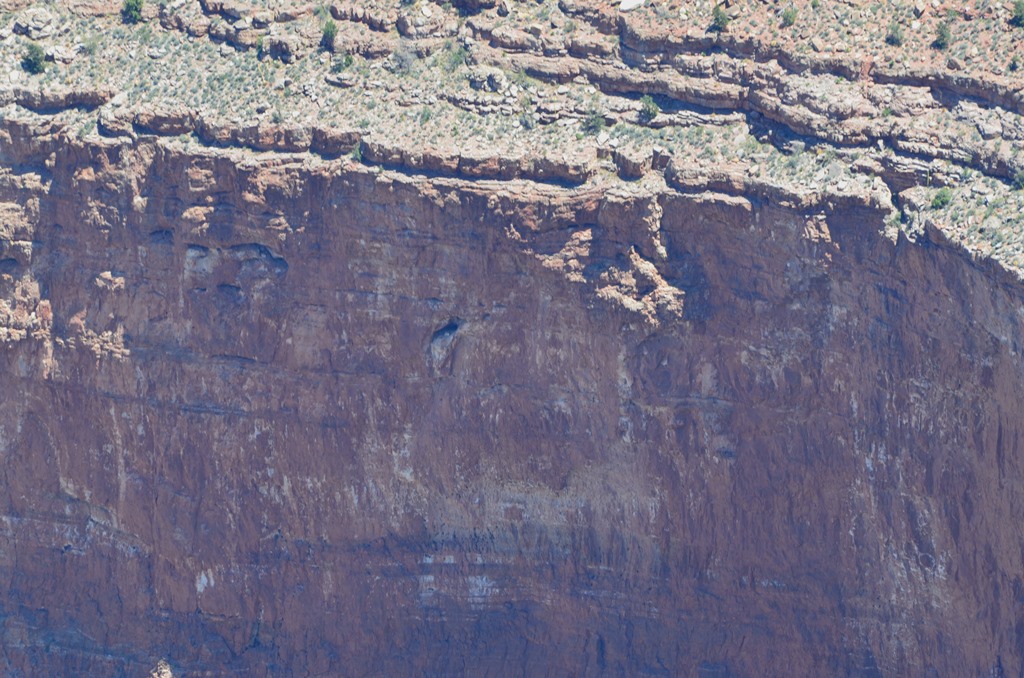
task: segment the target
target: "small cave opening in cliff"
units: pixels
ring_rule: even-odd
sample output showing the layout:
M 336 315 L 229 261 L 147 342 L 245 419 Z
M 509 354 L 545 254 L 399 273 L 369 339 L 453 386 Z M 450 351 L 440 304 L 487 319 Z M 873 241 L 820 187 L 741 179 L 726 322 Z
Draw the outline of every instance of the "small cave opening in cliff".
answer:
M 461 325 L 461 320 L 457 319 L 453 319 L 437 330 L 432 334 L 431 343 L 450 341 L 459 329 Z
M 447 362 L 450 362 L 450 358 L 454 350 L 454 343 L 458 332 L 463 322 L 460 318 L 452 318 L 444 325 L 432 333 L 429 343 L 428 354 L 432 366 L 435 371 Z

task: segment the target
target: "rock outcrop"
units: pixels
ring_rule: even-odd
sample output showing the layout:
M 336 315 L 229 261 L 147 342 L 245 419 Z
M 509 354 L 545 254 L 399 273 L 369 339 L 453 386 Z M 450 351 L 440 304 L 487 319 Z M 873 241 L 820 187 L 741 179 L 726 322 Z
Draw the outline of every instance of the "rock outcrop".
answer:
M 206 59 L 236 59 L 266 86 L 250 117 L 217 111 L 208 101 L 74 79 L 80 56 L 58 84 L 14 78 L 0 92 L 0 671 L 6 675 L 854 675 L 1020 675 L 1024 669 L 1023 405 L 1024 291 L 1019 224 L 999 219 L 1019 204 L 1021 97 L 1011 78 L 979 76 L 977 61 L 946 71 L 872 62 L 816 39 L 812 53 L 734 33 L 684 32 L 606 3 L 568 0 L 542 8 L 546 24 L 524 17 L 526 3 L 467 0 L 450 5 L 335 1 L 326 10 L 342 26 L 333 45 L 360 45 L 363 73 L 337 55 L 315 56 L 325 10 L 296 4 L 261 10 L 228 0 L 178 1 L 147 9 L 148 29 L 166 32 L 146 55 L 157 69 L 179 49 Z M 337 100 L 365 111 L 416 108 L 417 138 L 359 120 L 339 123 Z M 60 22 L 16 0 L 18 37 Z M 303 62 L 340 100 L 274 72 Z M 75 12 L 104 20 L 117 6 L 72 2 Z M 441 86 L 406 75 L 428 57 Z M 276 110 L 276 92 L 287 92 L 298 111 Z
M 187 675 L 250 673 L 626 673 L 722 675 L 1019 671 L 1020 496 L 1021 285 L 997 268 L 972 261 L 932 229 L 915 242 L 879 234 L 885 212 L 870 204 L 806 204 L 666 187 L 596 189 L 419 177 L 338 160 L 254 155 L 237 149 L 187 151 L 154 135 L 85 143 L 35 118 L 3 127 L 3 269 L 2 553 L 4 661 L 7 673 L 137 673 L 163 662 Z

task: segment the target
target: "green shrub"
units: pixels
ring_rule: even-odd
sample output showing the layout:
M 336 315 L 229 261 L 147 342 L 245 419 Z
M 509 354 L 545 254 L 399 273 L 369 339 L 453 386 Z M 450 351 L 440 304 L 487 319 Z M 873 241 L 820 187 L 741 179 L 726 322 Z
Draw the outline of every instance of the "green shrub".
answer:
M 331 70 L 334 73 L 340 73 L 352 66 L 354 62 L 354 58 L 350 53 L 345 53 L 339 58 L 332 59 Z
M 935 49 L 944 50 L 949 47 L 952 41 L 952 35 L 949 23 L 944 21 L 938 25 L 935 38 L 932 45 Z
M 781 27 L 792 27 L 796 22 L 797 16 L 798 14 L 796 8 L 791 5 L 783 11 Z
M 449 45 L 449 49 L 446 51 L 442 61 L 444 69 L 448 72 L 453 72 L 465 63 L 468 54 L 466 49 L 460 45 L 453 47 Z
M 721 5 L 716 4 L 712 12 L 712 23 L 711 30 L 718 32 L 723 32 L 727 29 L 730 19 L 728 15 Z
M 582 128 L 585 133 L 595 135 L 599 133 L 605 128 L 606 124 L 604 116 L 599 112 L 595 110 L 591 110 L 582 121 Z
M 45 51 L 36 43 L 32 42 L 27 46 L 26 50 L 23 54 L 21 64 L 24 70 L 32 74 L 39 74 L 44 72 L 46 68 L 45 57 Z
M 334 45 L 338 30 L 337 25 L 332 19 L 328 19 L 324 24 L 320 44 L 321 48 L 327 51 L 333 51 Z
M 95 56 L 100 47 L 99 35 L 92 35 L 85 40 L 83 46 L 83 50 L 89 57 Z
M 143 0 L 124 0 L 122 5 L 121 14 L 122 22 L 128 24 L 136 24 L 142 21 Z
M 391 65 L 390 70 L 399 75 L 407 75 L 413 70 L 419 58 L 417 51 L 405 41 L 401 41 L 391 55 Z
M 1015 173 L 1012 183 L 1014 190 L 1024 190 L 1024 170 Z
M 1024 27 L 1024 0 L 1015 0 L 1010 21 L 1011 24 L 1017 27 Z
M 903 45 L 905 39 L 902 27 L 894 21 L 890 26 L 885 38 L 885 42 L 890 45 L 898 47 Z
M 639 113 L 639 119 L 644 123 L 650 123 L 661 112 L 660 108 L 650 95 L 645 95 L 640 99 L 641 109 Z
M 942 187 L 935 195 L 931 203 L 932 209 L 940 209 L 949 205 L 952 200 L 952 191 L 947 187 Z

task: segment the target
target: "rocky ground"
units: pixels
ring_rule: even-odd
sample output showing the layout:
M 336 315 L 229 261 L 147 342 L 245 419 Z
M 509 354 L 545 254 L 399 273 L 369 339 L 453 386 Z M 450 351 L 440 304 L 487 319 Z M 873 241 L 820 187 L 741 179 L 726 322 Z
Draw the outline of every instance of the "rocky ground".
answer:
M 201 2 L 143 3 L 140 22 L 126 22 L 118 2 L 0 0 L 0 670 L 9 675 L 806 675 L 1008 675 L 1024 667 L 1022 350 L 1024 130 L 1019 34 L 1010 3 L 731 2 L 727 5 L 649 1 L 625 12 L 617 2 Z M 950 43 L 933 45 L 944 24 Z
M 826 193 L 890 206 L 892 226 L 913 235 L 929 222 L 980 256 L 993 257 L 1014 271 L 1024 264 L 1020 223 L 1024 99 L 1014 64 L 1024 57 L 1010 6 L 991 2 L 913 4 L 736 2 L 726 7 L 727 25 L 715 31 L 711 4 L 651 2 L 625 13 L 614 2 L 557 2 L 260 4 L 223 2 L 143 4 L 143 22 L 125 25 L 116 2 L 5 3 L 1 30 L 7 116 L 26 108 L 54 115 L 77 137 L 153 134 L 179 136 L 181 144 L 236 145 L 263 151 L 351 154 L 355 161 L 427 172 L 576 183 L 614 175 L 633 182 L 654 171 L 696 190 L 712 179 L 740 193 L 766 189 L 811 202 Z M 49 68 L 39 76 L 26 73 L 18 64 L 29 41 L 45 47 Z M 952 42 L 944 50 L 931 45 L 939 23 L 951 26 Z M 327 21 L 337 28 L 330 45 L 322 40 Z M 654 106 L 644 114 L 640 95 L 651 95 Z

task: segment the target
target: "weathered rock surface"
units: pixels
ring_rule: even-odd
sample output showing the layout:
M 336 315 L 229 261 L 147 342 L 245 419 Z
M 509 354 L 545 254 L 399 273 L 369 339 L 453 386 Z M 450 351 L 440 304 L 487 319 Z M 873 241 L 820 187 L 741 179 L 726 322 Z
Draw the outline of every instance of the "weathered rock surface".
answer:
M 968 236 L 994 232 L 992 257 L 1023 247 L 1019 222 L 999 220 L 1019 207 L 1024 100 L 1015 77 L 985 72 L 978 59 L 927 65 L 875 55 L 869 39 L 842 41 L 800 26 L 813 50 L 778 44 L 766 31 L 710 33 L 684 8 L 651 3 L 625 14 L 605 0 L 563 0 L 558 3 L 436 2 L 333 1 L 327 11 L 341 25 L 332 56 L 322 53 L 324 6 L 179 0 L 148 4 L 134 53 L 171 82 L 220 63 L 253 67 L 263 87 L 250 115 L 120 78 L 88 82 L 72 77 L 98 58 L 83 41 L 73 65 L 31 79 L 12 69 L 0 93 L 0 667 L 2 675 L 912 675 L 1021 675 L 1024 665 L 1021 408 L 1022 262 L 983 259 Z M 11 15 L 4 41 L 65 40 L 67 16 L 118 15 L 120 2 L 63 0 L 40 10 L 21 0 L 0 0 Z M 459 112 L 419 138 L 397 125 L 392 99 L 424 128 L 441 100 Z M 694 132 L 669 151 L 650 128 Z M 339 122 L 332 111 L 362 108 L 386 113 Z M 536 126 L 580 130 L 567 147 Z M 641 95 L 655 96 L 661 112 L 641 121 Z M 954 188 L 949 209 L 934 208 L 939 186 Z M 175 44 L 198 59 L 172 70 Z M 732 2 L 733 26 L 751 14 Z M 231 100 L 242 92 L 211 77 Z
M 146 134 L 81 142 L 41 118 L 34 124 L 7 122 L 0 131 L 0 328 L 0 448 L 5 468 L 0 490 L 0 620 L 5 674 L 133 674 L 170 668 L 176 675 L 275 674 L 971 675 L 1021 671 L 1021 392 L 1022 286 L 992 266 L 975 262 L 931 229 L 916 243 L 879 234 L 884 212 L 869 201 L 759 193 L 725 169 L 696 192 L 694 175 L 670 166 L 670 188 L 562 186 L 406 175 L 307 155 L 259 156 L 240 148 L 186 150 Z M 243 146 L 326 144 L 343 151 L 357 139 L 253 128 Z M 193 114 L 167 111 L 126 123 L 175 131 Z

